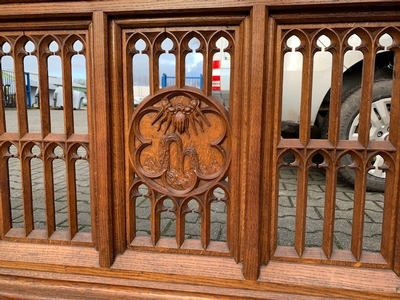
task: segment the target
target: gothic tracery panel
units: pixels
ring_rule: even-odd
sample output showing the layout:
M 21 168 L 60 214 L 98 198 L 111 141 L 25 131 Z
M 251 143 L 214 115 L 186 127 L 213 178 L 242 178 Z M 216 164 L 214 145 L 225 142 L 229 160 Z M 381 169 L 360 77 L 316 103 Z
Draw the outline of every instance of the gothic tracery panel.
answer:
M 227 209 L 222 213 L 228 216 L 224 218 L 229 223 L 229 190 L 228 177 L 231 158 L 231 131 L 227 106 L 213 94 L 212 84 L 213 62 L 216 53 L 226 51 L 233 55 L 233 30 L 225 31 L 218 30 L 194 31 L 188 28 L 187 30 L 160 32 L 156 29 L 126 30 L 126 52 L 125 100 L 127 111 L 127 140 L 129 144 L 127 155 L 129 163 L 130 180 L 128 195 L 128 241 L 134 245 L 162 246 L 170 248 L 186 247 L 189 239 L 196 239 L 200 227 L 200 245 L 195 241 L 187 247 L 198 249 L 206 249 L 215 236 L 220 236 L 219 241 L 226 242 L 226 233 L 212 234 L 211 229 L 211 219 L 217 206 L 212 203 L 224 202 Z M 135 212 L 142 208 L 134 204 L 143 196 L 137 187 L 145 185 L 148 189 L 145 196 L 150 200 L 150 228 L 143 230 L 143 226 Z M 214 196 L 214 191 L 222 188 L 225 196 L 220 199 Z M 166 236 L 175 237 L 176 243 L 159 240 Z M 223 47 L 219 46 L 221 37 L 227 42 Z M 143 239 L 143 232 L 149 232 L 150 237 Z M 196 224 L 190 224 L 191 219 L 197 219 Z M 190 233 L 190 227 L 198 229 Z M 147 55 L 149 59 L 143 59 L 143 55 Z

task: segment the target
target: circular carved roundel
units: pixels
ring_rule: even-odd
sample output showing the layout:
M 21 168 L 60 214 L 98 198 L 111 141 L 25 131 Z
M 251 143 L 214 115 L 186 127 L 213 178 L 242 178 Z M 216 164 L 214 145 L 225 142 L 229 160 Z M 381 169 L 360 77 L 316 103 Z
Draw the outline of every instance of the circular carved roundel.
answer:
M 164 89 L 154 96 L 147 99 L 138 106 L 134 113 L 129 129 L 130 143 L 130 161 L 137 175 L 154 189 L 164 194 L 179 197 L 183 197 L 201 194 L 220 180 L 226 175 L 230 161 L 230 128 L 226 110 L 215 98 L 205 96 L 198 91 L 190 89 L 181 90 L 171 89 Z

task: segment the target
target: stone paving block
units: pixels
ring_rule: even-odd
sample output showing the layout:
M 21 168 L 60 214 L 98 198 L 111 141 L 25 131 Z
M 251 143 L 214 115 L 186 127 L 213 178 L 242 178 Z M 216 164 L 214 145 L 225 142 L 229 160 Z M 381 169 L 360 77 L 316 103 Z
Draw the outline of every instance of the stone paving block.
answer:
M 34 209 L 34 221 L 37 222 L 41 221 L 45 222 L 46 218 L 46 213 L 45 209 Z
M 349 228 L 351 233 L 352 221 L 352 217 L 350 218 L 343 218 L 336 217 L 335 220 L 335 230 L 338 230 L 349 231 Z
M 336 193 L 336 199 L 339 199 L 343 201 L 348 201 L 353 202 L 354 200 L 354 191 L 353 189 L 349 189 L 345 190 L 346 189 L 338 190 L 337 188 Z
M 289 217 L 295 217 L 296 215 L 296 207 L 279 207 L 278 210 L 278 215 L 280 218 Z
M 56 226 L 56 230 L 61 231 L 68 231 L 69 226 L 68 221 L 68 219 L 66 218 L 65 217 L 64 221 L 62 221 L 55 223 L 57 224 Z
M 322 245 L 322 230 L 317 230 L 313 232 L 306 232 L 306 234 L 305 241 L 306 247 L 321 247 Z
M 325 196 L 320 196 L 325 192 L 325 188 L 318 184 L 311 184 L 309 183 L 308 187 L 308 191 L 309 195 L 314 195 L 314 197 L 322 198 Z
M 323 221 L 321 220 L 316 220 L 308 218 L 306 220 L 306 233 L 313 233 L 318 231 L 322 231 L 323 227 Z
M 68 205 L 63 206 L 65 207 L 59 209 L 57 212 L 60 213 L 68 213 Z
M 210 229 L 210 239 L 213 241 L 218 241 L 222 240 L 222 236 L 224 233 L 222 232 L 223 228 L 223 224 L 214 222 L 214 223 L 211 224 Z
M 63 182 L 55 182 L 53 186 L 54 186 L 54 192 L 57 193 L 61 193 L 66 195 L 66 183 L 65 178 Z
M 290 231 L 294 231 L 295 229 L 295 216 L 287 216 L 287 215 L 283 217 L 278 217 L 278 232 L 282 227 L 282 229 L 286 229 Z
M 221 223 L 221 228 L 220 233 L 218 239 L 218 241 L 226 241 L 226 236 L 227 228 L 226 223 L 222 224 Z
M 90 226 L 91 222 L 91 214 L 87 212 L 79 212 L 77 218 L 78 216 L 78 223 L 79 225 L 83 225 Z
M 226 205 L 223 201 L 213 201 L 211 205 L 211 211 L 218 213 L 226 213 L 227 206 Z
M 375 211 L 382 211 L 383 209 L 383 201 L 367 201 L 369 200 L 365 201 L 365 208 L 366 210 Z
M 312 207 L 308 206 L 307 209 L 307 214 L 306 212 L 307 219 L 314 220 L 322 220 L 323 218 L 323 214 L 320 213 L 316 207 Z
M 312 184 L 325 185 L 326 179 L 325 174 L 326 173 L 321 170 L 310 170 L 308 178 L 309 184 Z
M 137 218 L 136 221 L 136 229 L 140 231 L 150 232 L 151 228 L 150 220 L 148 219 L 141 219 Z
M 279 206 L 284 207 L 294 207 L 294 204 L 291 198 L 292 197 L 280 195 L 279 198 Z
M 382 224 L 374 223 L 365 223 L 364 226 L 364 237 L 368 237 L 371 238 L 379 236 L 381 236 L 382 235 L 378 234 L 382 229 Z
M 151 235 L 150 230 L 137 230 L 136 232 L 136 236 L 149 236 Z
M 56 212 L 59 213 L 63 210 L 66 211 L 67 207 L 67 201 L 55 201 L 55 204 L 54 202 Z
M 337 199 L 335 203 L 336 204 L 336 208 L 337 210 L 348 211 L 353 210 L 354 206 L 354 202 L 352 201 Z
M 10 189 L 13 190 L 21 190 L 22 188 L 22 186 L 21 181 L 10 180 Z M 11 177 L 10 179 L 12 179 Z
M 226 213 L 222 213 L 215 211 L 211 211 L 211 222 L 222 223 L 226 223 L 227 219 L 227 217 Z
M 68 229 L 68 213 L 66 213 L 58 212 L 55 217 L 56 224 L 57 228 L 60 227 L 67 227 Z
M 198 223 L 200 222 L 200 218 L 199 214 L 195 213 L 187 213 L 185 216 L 185 220 L 186 224 L 191 223 Z
M 363 242 L 363 250 L 371 252 L 378 252 L 380 251 L 381 243 L 381 236 L 379 235 L 375 235 L 370 237 L 366 236 L 364 237 Z
M 17 210 L 19 211 L 14 210 L 12 211 L 13 227 L 16 224 L 23 224 L 24 219 L 23 218 L 23 214 L 22 210 Z
M 39 194 L 33 194 L 34 201 L 33 202 L 33 208 L 36 209 L 44 209 L 45 207 L 45 199 L 43 194 L 41 193 L 37 193 Z
M 293 167 L 281 167 L 279 172 L 280 178 L 286 180 L 290 180 L 292 179 L 297 180 L 297 169 Z
M 285 192 L 291 191 L 295 191 L 296 193 L 294 195 L 298 194 L 297 193 L 297 184 L 289 183 L 285 183 L 283 184 L 284 186 Z
M 36 221 L 34 224 L 34 229 L 46 229 L 46 223 L 41 221 Z
M 335 214 L 335 218 L 339 220 L 348 220 L 352 221 L 353 217 L 353 210 L 342 210 L 336 209 Z
M 376 211 L 366 210 L 365 215 L 365 220 L 366 222 L 370 222 L 382 224 L 383 218 L 383 211 Z
M 91 209 L 91 205 L 90 203 L 86 201 L 78 200 L 77 204 L 78 206 L 78 211 L 80 212 L 84 212 L 89 213 Z
M 150 207 L 136 207 L 136 217 L 142 219 L 150 219 L 151 215 L 149 208 Z
M 297 190 L 292 191 L 284 190 L 280 190 L 279 193 L 279 197 L 283 196 L 290 197 L 291 197 L 292 201 L 295 202 L 296 200 L 297 194 Z
M 278 245 L 283 246 L 293 246 L 294 244 L 294 231 L 284 228 L 280 227 L 278 229 Z
M 200 228 L 200 223 L 186 223 L 185 228 L 185 235 L 191 236 L 191 238 L 196 237 L 200 238 L 201 229 Z
M 91 226 L 80 226 L 78 230 L 80 232 L 90 233 L 91 231 Z
M 138 197 L 136 200 L 136 207 L 145 208 L 150 208 L 150 199 L 149 199 L 145 197 Z
M 321 196 L 322 195 L 309 194 L 308 197 L 307 202 L 307 206 L 310 207 L 324 207 L 325 203 L 325 195 Z
M 341 232 L 335 232 L 334 237 L 334 244 L 333 244 L 335 249 L 346 250 L 350 250 L 351 240 L 351 236 L 352 235 Z
M 161 232 L 161 236 L 170 236 L 168 237 L 176 236 L 176 229 L 175 218 L 169 218 L 165 216 L 163 217 L 165 218 L 161 218 L 160 224 Z
M 11 200 L 10 204 L 11 202 L 11 208 L 14 210 L 22 210 L 22 200 L 19 198 L 15 197 L 14 199 L 14 197 L 9 200 Z

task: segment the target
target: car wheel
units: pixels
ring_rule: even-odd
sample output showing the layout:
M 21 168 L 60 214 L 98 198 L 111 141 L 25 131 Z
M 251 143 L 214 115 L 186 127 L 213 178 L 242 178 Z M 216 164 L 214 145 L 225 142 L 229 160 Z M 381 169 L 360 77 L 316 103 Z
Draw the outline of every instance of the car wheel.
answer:
M 391 80 L 375 81 L 373 87 L 372 102 L 371 117 L 370 140 L 383 140 L 388 137 L 389 133 L 392 84 Z M 358 140 L 359 113 L 361 94 L 361 86 L 346 97 L 341 106 L 340 125 L 340 139 L 345 140 Z M 385 188 L 385 172 L 379 168 L 383 162 L 382 156 L 376 156 L 373 160 L 374 169 L 370 170 L 367 175 L 367 181 L 366 185 L 368 191 L 378 191 L 383 192 Z M 354 185 L 355 181 L 355 172 L 347 168 L 339 169 L 339 175 L 344 179 Z M 353 161 L 350 155 L 343 156 L 342 163 L 349 166 Z

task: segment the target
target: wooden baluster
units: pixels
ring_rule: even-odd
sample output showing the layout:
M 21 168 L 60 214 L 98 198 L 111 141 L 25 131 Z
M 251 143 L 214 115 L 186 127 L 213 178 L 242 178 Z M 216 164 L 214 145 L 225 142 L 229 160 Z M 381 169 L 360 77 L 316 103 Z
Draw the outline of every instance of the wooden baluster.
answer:
M 362 80 L 362 89 L 360 103 L 360 113 L 358 137 L 359 142 L 366 148 L 367 148 L 369 141 L 370 130 L 371 108 L 372 92 L 374 77 L 375 49 L 370 36 L 364 31 L 360 31 L 361 44 L 359 48 L 364 56 Z M 359 153 L 362 156 L 360 162 L 355 156 L 354 158 L 359 166 L 355 170 L 356 177 L 354 189 L 354 200 L 353 221 L 351 247 L 351 250 L 357 261 L 361 258 L 363 242 L 364 221 L 366 186 L 366 178 L 367 174 L 366 163 L 366 153 Z

